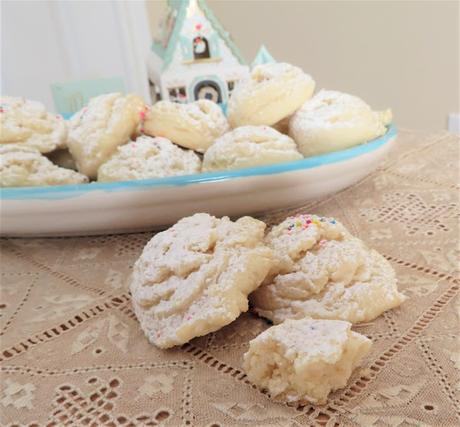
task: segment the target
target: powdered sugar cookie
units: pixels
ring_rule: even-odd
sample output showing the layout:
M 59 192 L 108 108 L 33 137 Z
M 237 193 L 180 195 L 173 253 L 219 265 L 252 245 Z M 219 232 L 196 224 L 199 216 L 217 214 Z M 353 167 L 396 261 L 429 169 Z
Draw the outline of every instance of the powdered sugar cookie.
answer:
M 0 144 L 22 144 L 35 149 L 43 153 L 47 153 L 59 148 L 64 147 L 67 136 L 67 127 L 65 122 L 61 116 L 55 115 L 47 112 L 45 106 L 39 102 L 25 99 L 5 96 L 0 98 Z
M 392 117 L 391 109 L 381 112 L 375 112 L 360 98 L 340 92 L 322 90 L 305 103 L 292 117 L 289 124 L 289 134 L 297 143 L 300 151 L 305 157 L 340 150 L 372 140 L 386 133 L 386 126 L 391 123 Z
M 201 168 L 201 159 L 192 151 L 182 149 L 175 145 L 165 138 L 154 138 L 146 136 L 138 137 L 135 142 L 129 143 L 119 147 L 117 153 L 114 154 L 111 159 L 102 165 L 98 171 L 98 181 L 105 182 L 116 181 L 135 180 L 151 178 L 193 174 L 199 172 Z
M 265 238 L 265 244 L 274 251 L 277 262 L 262 285 L 250 297 L 257 313 L 277 323 L 290 319 L 297 319 L 307 317 L 322 319 L 336 319 L 345 320 L 355 323 L 373 320 L 385 311 L 398 306 L 405 300 L 405 296 L 398 292 L 394 270 L 388 262 L 374 250 L 368 249 L 361 240 L 354 237 L 336 220 L 314 215 L 303 215 L 296 217 L 290 217 L 271 230 Z
M 61 168 L 55 165 L 38 151 L 24 144 L 6 144 L 0 146 L 0 187 L 44 186 L 51 185 L 75 184 L 89 182 L 87 177 L 72 170 Z
M 358 333 L 351 331 L 351 323 L 343 321 L 302 319 L 303 320 L 288 320 L 280 325 L 272 327 L 262 333 L 250 342 L 248 351 L 244 356 L 243 366 L 250 381 L 264 389 L 268 390 L 272 398 L 283 401 L 304 403 L 325 404 L 329 393 L 335 390 L 345 387 L 353 369 L 360 365 L 363 358 L 369 353 L 372 343 L 367 337 Z
M 99 166 L 110 158 L 115 152 L 117 147 L 129 141 L 130 137 L 135 131 L 141 119 L 141 113 L 144 109 L 144 103 L 140 97 L 130 94 L 125 96 L 119 93 L 112 93 L 92 98 L 87 106 L 74 116 L 70 123 L 69 139 L 68 143 L 69 149 L 75 160 L 79 171 L 92 178 L 96 177 Z
M 142 328 L 150 341 L 162 349 L 185 343 L 195 337 L 204 335 L 227 325 L 248 309 L 247 295 L 260 284 L 272 265 L 272 253 L 262 243 L 265 227 L 264 223 L 249 217 L 245 217 L 233 222 L 226 217 L 219 219 L 207 214 L 197 214 L 181 220 L 171 228 L 154 236 L 144 249 L 142 254 L 135 264 L 131 284 L 133 306 Z
M 219 138 L 215 142 L 206 152 L 203 159 L 203 171 L 209 171 L 235 169 L 292 161 L 302 159 L 302 155 L 298 152 L 297 147 L 293 140 L 289 137 L 280 133 L 271 127 L 265 126 L 245 126 L 235 129 Z
M 212 101 L 203 99 L 192 103 L 187 104 L 183 104 L 166 101 L 162 101 L 155 103 L 147 115 L 144 127 L 144 132 L 149 135 L 156 136 L 162 136 L 183 147 L 191 149 L 200 152 L 204 152 L 213 142 L 217 138 L 229 130 L 229 126 L 227 120 L 220 107 Z
M 256 66 L 252 71 L 249 79 L 240 82 L 233 92 L 228 104 L 228 119 L 232 128 L 247 125 L 273 125 L 296 111 L 308 99 L 312 96 L 315 86 L 314 80 L 299 68 L 285 63 L 271 63 Z

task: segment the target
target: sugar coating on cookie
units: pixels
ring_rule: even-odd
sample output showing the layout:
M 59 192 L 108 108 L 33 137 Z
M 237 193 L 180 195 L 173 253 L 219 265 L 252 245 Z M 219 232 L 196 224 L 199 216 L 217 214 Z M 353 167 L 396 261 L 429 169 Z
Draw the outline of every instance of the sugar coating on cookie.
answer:
M 49 113 L 46 109 L 44 105 L 39 102 L 20 98 L 4 96 L 0 98 L 0 144 L 21 144 L 37 150 L 43 153 L 47 153 L 59 148 L 64 147 L 67 137 L 67 127 L 65 122 L 61 116 Z
M 147 135 L 164 137 L 181 146 L 187 148 L 200 152 L 205 152 L 208 147 L 219 137 L 229 130 L 229 126 L 227 120 L 220 107 L 212 101 L 203 99 L 192 103 L 187 104 L 183 104 L 167 101 L 161 101 L 156 103 L 147 114 L 144 126 L 144 131 Z
M 132 134 L 134 134 L 141 119 L 141 114 L 144 110 L 144 104 L 141 98 L 135 95 L 129 94 L 125 96 L 120 93 L 111 93 L 92 98 L 89 102 L 88 106 L 84 108 L 73 117 L 70 122 L 69 139 L 68 143 L 69 149 L 76 162 L 78 170 L 91 178 L 96 178 L 97 171 L 100 165 L 108 160 L 116 152 L 117 147 L 128 142 Z
M 201 166 L 201 161 L 197 154 L 190 150 L 181 149 L 166 138 L 142 136 L 131 142 L 120 147 L 110 160 L 103 164 L 98 171 L 98 181 L 104 182 L 145 179 L 150 178 L 194 174 L 200 172 Z
M 143 330 L 151 343 L 161 348 L 166 348 L 185 343 L 195 337 L 204 335 L 227 325 L 248 309 L 247 295 L 260 285 L 272 265 L 272 252 L 262 244 L 265 227 L 264 223 L 249 217 L 244 217 L 232 222 L 227 216 L 221 219 L 202 213 L 181 220 L 169 229 L 154 236 L 144 249 L 142 254 L 135 264 L 131 284 L 132 300 L 135 312 Z
M 287 402 L 325 404 L 330 392 L 345 387 L 353 369 L 360 365 L 363 358 L 369 353 L 372 343 L 368 338 L 358 333 L 351 331 L 351 324 L 347 321 L 303 319 L 299 320 L 288 320 L 281 324 L 270 328 L 263 332 L 250 342 L 248 351 L 244 356 L 243 367 L 247 374 L 250 381 L 262 388 L 268 390 L 272 398 Z
M 273 125 L 295 112 L 308 99 L 312 96 L 315 88 L 315 83 L 313 79 L 299 68 L 286 63 L 272 63 L 255 66 L 248 79 L 239 82 L 233 92 L 228 105 L 228 119 L 232 128 L 247 125 Z
M 388 261 L 374 250 L 367 248 L 361 240 L 354 237 L 335 219 L 313 215 L 302 215 L 295 217 L 290 217 L 274 228 L 266 235 L 265 242 L 274 252 L 277 261 L 264 282 L 250 297 L 256 313 L 277 323 L 290 319 L 308 317 L 320 319 L 337 319 L 349 321 L 353 323 L 371 321 L 387 310 L 398 306 L 407 298 L 398 291 L 395 273 Z
M 234 169 L 300 160 L 303 158 L 293 140 L 289 137 L 268 126 L 244 126 L 235 129 L 219 138 L 215 142 L 206 152 L 203 159 L 203 171 L 209 171 Z
M 7 187 L 42 186 L 53 185 L 76 184 L 88 182 L 88 178 L 85 176 L 72 170 L 62 168 L 54 164 L 37 150 L 22 144 L 6 144 L 0 146 L 0 187 Z
M 391 110 L 376 112 L 372 110 L 368 104 L 358 97 L 335 91 L 321 90 L 312 98 L 307 101 L 292 117 L 289 124 L 289 135 L 297 142 L 300 152 L 306 157 L 344 149 L 367 142 L 380 136 L 387 132 L 387 126 L 391 123 L 392 117 Z

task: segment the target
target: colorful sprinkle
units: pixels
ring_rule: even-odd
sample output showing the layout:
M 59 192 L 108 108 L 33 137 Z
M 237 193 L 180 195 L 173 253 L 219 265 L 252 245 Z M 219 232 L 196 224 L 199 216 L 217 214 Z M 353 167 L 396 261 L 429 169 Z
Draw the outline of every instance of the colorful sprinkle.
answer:
M 310 215 L 302 214 L 295 217 L 288 217 L 287 219 L 291 221 L 286 228 L 288 234 L 290 235 L 294 229 L 298 229 L 303 230 L 307 229 L 309 226 L 313 224 L 319 227 L 324 223 L 336 224 L 335 220 L 324 217 L 320 217 L 315 215 Z
M 149 108 L 146 104 L 143 109 L 139 112 L 140 120 L 140 132 L 143 133 L 144 133 L 144 126 L 146 118 L 146 114 L 149 110 Z

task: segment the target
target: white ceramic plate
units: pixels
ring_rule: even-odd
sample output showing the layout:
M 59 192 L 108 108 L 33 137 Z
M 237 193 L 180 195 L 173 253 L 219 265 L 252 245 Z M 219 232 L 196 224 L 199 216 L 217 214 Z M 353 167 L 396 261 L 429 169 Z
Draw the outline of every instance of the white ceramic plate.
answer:
M 134 181 L 41 187 L 11 188 L 1 189 L 1 236 L 50 236 L 118 233 L 164 227 L 173 223 L 179 219 L 197 212 L 206 212 L 219 216 L 238 216 L 263 212 L 296 205 L 340 190 L 355 183 L 374 170 L 387 153 L 396 135 L 396 129 L 391 126 L 385 135 L 372 141 L 349 149 L 287 163 L 237 170 L 175 177 Z

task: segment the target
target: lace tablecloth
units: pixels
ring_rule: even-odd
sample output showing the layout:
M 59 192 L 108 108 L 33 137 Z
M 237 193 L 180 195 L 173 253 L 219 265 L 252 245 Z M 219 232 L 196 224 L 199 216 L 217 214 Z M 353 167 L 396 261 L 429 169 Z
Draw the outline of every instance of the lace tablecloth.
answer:
M 162 351 L 149 344 L 141 331 L 131 308 L 127 285 L 132 265 L 153 233 L 79 238 L 25 239 L 4 239 L 2 243 L 1 320 L 1 377 L 0 401 L 1 425 L 52 426 L 157 426 L 314 426 L 460 426 L 460 387 L 458 242 L 458 138 L 448 134 L 429 135 L 402 130 L 398 142 L 389 159 L 375 173 L 356 185 L 330 197 L 298 208 L 269 214 L 262 218 L 272 225 L 293 213 L 306 212 L 337 217 L 356 235 L 381 252 L 396 269 L 400 288 L 409 298 L 401 307 L 386 313 L 371 323 L 356 325 L 353 329 L 372 338 L 374 345 L 362 368 L 354 373 L 347 388 L 332 394 L 326 406 L 289 406 L 273 402 L 250 384 L 241 368 L 242 354 L 247 350 L 248 342 L 268 326 L 262 319 L 247 313 L 222 330 L 194 340 L 180 348 Z

